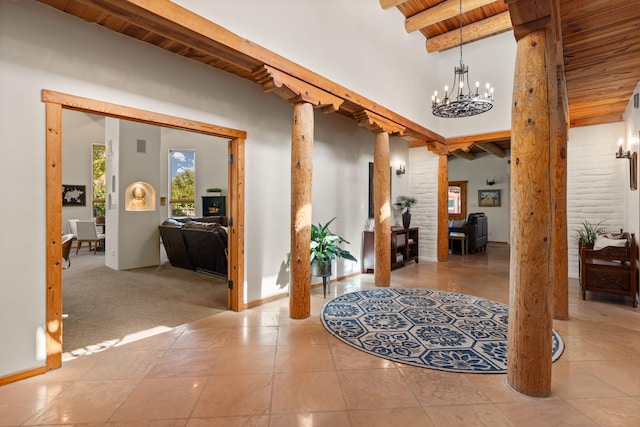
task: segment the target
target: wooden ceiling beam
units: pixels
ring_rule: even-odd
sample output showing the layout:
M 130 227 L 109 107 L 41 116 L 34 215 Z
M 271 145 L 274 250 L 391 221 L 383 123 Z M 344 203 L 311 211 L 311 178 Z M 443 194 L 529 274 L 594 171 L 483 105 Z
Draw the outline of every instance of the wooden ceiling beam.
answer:
M 459 0 L 448 0 L 410 17 L 405 20 L 405 29 L 408 34 L 434 24 L 459 16 L 460 14 L 460 4 Z M 462 5 L 462 14 L 472 10 L 495 2 L 497 0 L 466 0 Z
M 462 158 L 468 160 L 474 160 L 476 156 L 473 152 L 457 151 L 450 153 L 457 157 Z
M 320 107 L 324 113 L 336 112 L 344 101 L 337 97 L 299 80 L 281 71 L 265 65 L 254 71 L 255 81 L 262 85 L 264 92 L 273 92 L 283 99 L 292 104 L 300 102 L 307 102 L 316 107 Z
M 505 130 L 503 131 L 499 131 L 482 134 L 479 134 L 449 138 L 447 139 L 446 144 L 449 145 L 463 144 L 481 142 L 493 142 L 506 140 L 510 140 L 511 136 L 511 130 Z
M 508 31 L 512 28 L 509 12 L 504 12 L 463 27 L 462 32 L 462 43 L 464 44 L 472 42 Z M 427 39 L 426 44 L 427 52 L 439 52 L 460 46 L 460 34 L 459 29 L 457 29 L 438 36 Z
M 501 148 L 497 145 L 491 142 L 480 142 L 475 144 L 475 147 L 476 146 L 488 153 L 495 155 L 496 157 L 503 158 L 506 156 L 506 151 Z
M 355 118 L 358 125 L 365 128 L 374 133 L 385 132 L 391 135 L 401 136 L 404 132 L 405 128 L 382 117 L 374 113 L 364 110 L 355 114 Z
M 188 58 L 201 61 L 211 66 L 234 74 L 257 83 L 254 71 L 264 66 L 268 66 L 275 70 L 280 70 L 291 77 L 336 97 L 342 100 L 338 113 L 353 119 L 353 112 L 365 109 L 406 128 L 406 133 L 411 140 L 419 139 L 444 142 L 444 137 L 318 74 L 224 28 L 168 0 L 38 0 L 41 2 L 70 14 L 104 26 L 112 30 L 139 40 L 143 38 L 161 43 L 163 39 L 175 42 L 169 44 Z M 277 92 L 281 96 L 288 96 L 285 92 L 292 88 L 280 86 Z M 175 54 L 174 49 L 167 49 Z M 158 36 L 151 36 L 149 32 Z M 195 51 L 196 57 L 192 56 Z
M 379 0 L 380 6 L 385 10 L 390 8 L 396 6 L 400 5 L 409 1 L 410 0 Z
M 514 37 L 518 40 L 529 33 L 546 27 L 551 21 L 552 7 L 552 0 L 539 0 L 535 1 L 527 0 L 504 0 L 508 7 L 514 31 Z

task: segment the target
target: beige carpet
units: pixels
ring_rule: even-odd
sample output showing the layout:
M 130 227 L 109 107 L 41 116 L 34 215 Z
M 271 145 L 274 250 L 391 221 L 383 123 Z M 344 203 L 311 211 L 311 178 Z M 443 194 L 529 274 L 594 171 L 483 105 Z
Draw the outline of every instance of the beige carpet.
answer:
M 227 281 L 217 277 L 171 266 L 163 250 L 160 266 L 121 271 L 117 271 L 104 266 L 104 252 L 94 253 L 83 247 L 76 256 L 74 247 L 71 252 L 71 267 L 63 271 L 63 350 L 66 358 L 98 351 L 151 333 L 158 332 L 218 313 L 227 309 Z

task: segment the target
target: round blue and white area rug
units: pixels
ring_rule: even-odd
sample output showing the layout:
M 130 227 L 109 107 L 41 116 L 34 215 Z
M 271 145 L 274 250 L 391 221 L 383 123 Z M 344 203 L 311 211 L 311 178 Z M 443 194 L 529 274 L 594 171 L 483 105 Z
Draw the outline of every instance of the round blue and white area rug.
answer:
M 446 371 L 472 373 L 507 373 L 507 330 L 508 308 L 505 304 L 469 295 L 424 289 L 388 288 L 359 291 L 346 294 L 327 302 L 321 311 L 321 319 L 325 328 L 343 342 L 371 354 L 400 363 Z M 563 340 L 554 329 L 552 335 L 552 360 L 557 361 L 564 349 Z

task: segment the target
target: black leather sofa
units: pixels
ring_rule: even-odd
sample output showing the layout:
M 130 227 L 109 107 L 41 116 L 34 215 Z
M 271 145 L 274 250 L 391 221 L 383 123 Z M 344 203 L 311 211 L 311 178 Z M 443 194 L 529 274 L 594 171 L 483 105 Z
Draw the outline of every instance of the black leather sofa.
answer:
M 159 227 L 159 232 L 169 260 L 173 266 L 227 277 L 227 258 L 228 238 L 226 229 L 227 223 L 227 217 L 206 217 L 204 218 L 168 218 Z
M 449 222 L 449 233 L 453 232 L 464 233 L 468 238 L 468 249 L 470 253 L 474 253 L 478 251 L 485 250 L 488 242 L 488 220 L 484 213 L 470 213 L 465 220 Z M 449 248 L 454 250 L 457 248 Z

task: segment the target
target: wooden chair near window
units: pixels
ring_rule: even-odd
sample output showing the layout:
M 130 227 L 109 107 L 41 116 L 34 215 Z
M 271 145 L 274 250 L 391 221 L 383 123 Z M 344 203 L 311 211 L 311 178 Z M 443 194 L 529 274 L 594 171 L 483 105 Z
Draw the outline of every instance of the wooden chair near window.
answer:
M 69 219 L 71 220 L 67 220 L 68 227 L 68 231 L 71 235 L 72 234 L 74 240 L 77 239 L 77 221 L 78 223 L 79 219 Z
M 77 223 L 77 238 L 76 255 L 83 243 L 88 242 L 90 251 L 92 248 L 91 244 L 95 245 L 93 249 L 95 256 L 99 244 L 104 244 L 105 238 L 105 233 L 98 233 L 96 226 L 95 220 L 79 220 Z
M 102 233 L 106 233 L 106 225 L 105 216 L 96 216 L 96 217 L 95 221 L 97 226 L 100 227 Z

